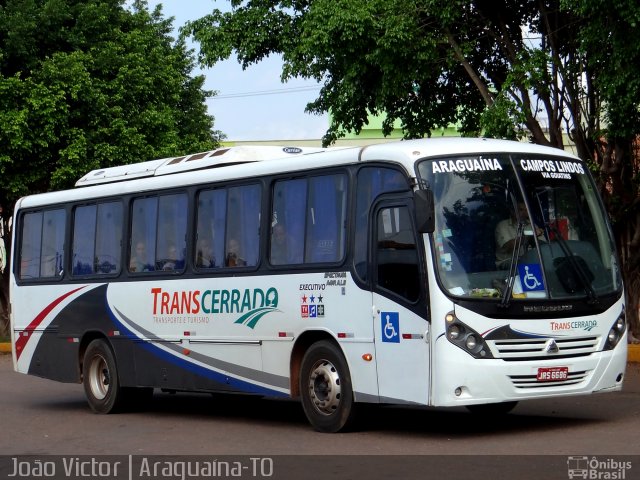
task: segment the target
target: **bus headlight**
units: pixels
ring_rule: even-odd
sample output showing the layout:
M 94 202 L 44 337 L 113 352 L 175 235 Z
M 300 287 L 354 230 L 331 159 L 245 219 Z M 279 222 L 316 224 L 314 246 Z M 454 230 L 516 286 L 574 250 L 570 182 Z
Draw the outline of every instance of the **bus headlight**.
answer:
M 614 323 L 609 332 L 603 350 L 610 350 L 616 347 L 620 340 L 624 336 L 627 327 L 625 310 L 623 309 L 621 313 Z
M 448 334 L 450 339 L 453 340 L 457 340 L 459 337 L 461 333 L 460 327 L 457 325 L 452 325 L 448 330 Z
M 450 312 L 445 316 L 446 332 L 447 339 L 453 344 L 462 349 L 471 355 L 476 358 L 493 358 L 488 346 L 479 334 L 462 322 L 456 317 L 454 312 Z
M 465 346 L 466 346 L 468 350 L 473 350 L 477 347 L 477 343 L 476 339 L 474 335 L 468 335 L 465 341 Z

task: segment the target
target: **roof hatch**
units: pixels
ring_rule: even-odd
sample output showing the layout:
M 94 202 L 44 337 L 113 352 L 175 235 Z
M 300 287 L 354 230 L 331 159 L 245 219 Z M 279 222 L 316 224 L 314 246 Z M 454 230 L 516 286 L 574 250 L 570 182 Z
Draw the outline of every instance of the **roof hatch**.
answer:
M 244 163 L 286 158 L 324 151 L 327 149 L 316 147 L 251 146 L 237 146 L 235 147 L 225 147 L 210 151 L 183 156 L 149 161 L 133 164 L 93 170 L 85 175 L 76 182 L 77 187 L 131 180 L 139 178 L 166 175 L 201 169 L 214 168 Z

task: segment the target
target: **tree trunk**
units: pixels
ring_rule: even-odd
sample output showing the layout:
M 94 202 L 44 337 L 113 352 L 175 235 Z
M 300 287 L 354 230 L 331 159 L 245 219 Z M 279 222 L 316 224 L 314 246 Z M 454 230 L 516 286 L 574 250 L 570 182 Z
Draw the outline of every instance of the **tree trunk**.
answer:
M 640 199 L 638 188 L 631 179 L 636 177 L 640 171 L 640 143 L 617 138 L 605 140 L 595 159 L 599 165 L 600 177 L 600 190 L 612 222 L 625 288 L 625 297 L 626 317 L 630 330 L 636 338 L 640 338 L 640 313 L 638 309 L 640 305 L 639 299 L 640 293 L 640 256 L 637 251 L 640 246 Z
M 623 275 L 625 284 L 625 296 L 626 316 L 629 327 L 635 338 L 640 338 L 639 298 L 640 290 L 640 256 L 637 254 L 638 248 L 633 246 L 633 239 L 640 231 L 637 215 L 634 222 L 623 223 L 619 238 L 618 246 L 621 259 Z

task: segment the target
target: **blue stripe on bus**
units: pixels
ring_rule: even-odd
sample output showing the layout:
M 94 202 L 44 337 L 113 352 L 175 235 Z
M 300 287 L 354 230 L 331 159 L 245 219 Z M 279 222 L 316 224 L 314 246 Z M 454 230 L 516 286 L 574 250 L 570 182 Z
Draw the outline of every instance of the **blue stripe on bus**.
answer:
M 127 337 L 133 341 L 139 341 L 142 348 L 144 348 L 155 356 L 159 357 L 177 366 L 182 369 L 203 377 L 211 379 L 221 384 L 233 387 L 237 392 L 259 394 L 267 396 L 288 397 L 287 393 L 261 386 L 203 367 L 171 353 L 139 337 L 132 331 L 127 328 L 117 317 L 109 306 L 105 296 L 105 300 L 107 311 L 112 320 L 121 330 L 125 332 Z

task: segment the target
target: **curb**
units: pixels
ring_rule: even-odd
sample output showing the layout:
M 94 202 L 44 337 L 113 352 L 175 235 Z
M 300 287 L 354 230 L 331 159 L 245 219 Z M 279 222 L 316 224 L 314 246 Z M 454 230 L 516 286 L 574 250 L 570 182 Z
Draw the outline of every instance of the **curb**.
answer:
M 627 357 L 628 362 L 640 363 L 640 344 L 629 344 L 628 347 L 628 359 Z M 0 343 L 0 353 L 11 353 L 11 343 Z

